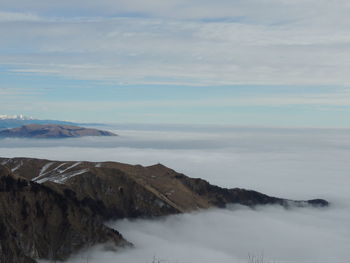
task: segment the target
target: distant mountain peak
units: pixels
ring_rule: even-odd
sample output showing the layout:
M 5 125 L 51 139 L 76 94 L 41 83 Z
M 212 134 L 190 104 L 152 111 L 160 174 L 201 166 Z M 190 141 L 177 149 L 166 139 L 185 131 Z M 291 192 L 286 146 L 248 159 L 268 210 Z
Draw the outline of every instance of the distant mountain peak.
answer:
M 21 114 L 17 115 L 8 115 L 0 114 L 0 131 L 6 129 L 8 129 L 20 127 L 25 125 L 34 124 L 48 125 L 53 124 L 58 125 L 62 125 L 81 126 L 79 125 L 88 126 L 107 126 L 101 123 L 80 123 L 69 121 L 56 120 L 48 119 L 38 119 L 31 117 L 26 116 Z
M 34 138 L 71 138 L 87 136 L 118 136 L 112 132 L 88 128 L 78 126 L 68 125 L 48 124 L 42 125 L 44 124 L 27 124 L 17 128 L 7 129 L 0 131 L 0 137 L 11 137 Z
M 34 118 L 32 117 L 28 117 L 24 115 L 20 114 L 18 115 L 0 115 L 0 120 L 34 120 Z

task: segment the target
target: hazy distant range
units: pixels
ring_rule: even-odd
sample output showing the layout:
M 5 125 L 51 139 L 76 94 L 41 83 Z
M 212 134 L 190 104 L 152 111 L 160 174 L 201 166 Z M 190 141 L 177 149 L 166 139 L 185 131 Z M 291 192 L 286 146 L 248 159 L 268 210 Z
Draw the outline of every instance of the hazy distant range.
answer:
M 48 124 L 67 125 L 74 125 L 95 126 L 104 126 L 104 124 L 90 123 L 82 123 L 66 121 L 56 120 L 45 120 L 22 117 L 14 116 L 13 117 L 5 118 L 0 118 L 0 130 L 2 130 L 12 128 L 16 128 L 24 125 L 35 124 Z

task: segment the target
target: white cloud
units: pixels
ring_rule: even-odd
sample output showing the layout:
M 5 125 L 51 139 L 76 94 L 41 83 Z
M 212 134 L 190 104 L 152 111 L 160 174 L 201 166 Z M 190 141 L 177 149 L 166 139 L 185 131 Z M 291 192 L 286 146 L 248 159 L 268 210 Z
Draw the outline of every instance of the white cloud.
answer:
M 327 18 L 336 16 L 335 12 L 342 14 L 346 14 L 349 3 L 345 0 L 338 0 L 330 2 L 326 0 L 308 0 L 304 1 L 286 0 L 282 1 L 278 0 L 240 0 L 236 1 L 224 0 L 219 0 L 214 2 L 209 0 L 193 0 L 189 1 L 181 0 L 121 0 L 115 1 L 105 0 L 85 2 L 78 0 L 72 1 L 64 0 L 57 2 L 49 2 L 42 0 L 38 0 L 34 3 L 24 2 L 20 0 L 1 0 L 1 5 L 3 9 L 11 9 L 15 7 L 20 10 L 29 10 L 36 13 L 59 13 L 63 15 L 70 16 L 81 14 L 93 16 L 100 16 L 124 14 L 141 14 L 154 17 L 165 17 L 194 19 L 205 18 L 229 18 L 242 17 L 254 21 L 270 21 L 296 19 L 303 19 L 311 17 L 312 20 L 319 15 Z M 346 15 L 339 22 L 343 21 Z M 322 19 L 321 16 L 318 20 Z
M 19 96 L 28 95 L 37 95 L 41 93 L 40 89 L 22 89 L 18 88 L 16 89 L 8 87 L 9 88 L 1 88 L 0 86 L 0 94 L 4 99 L 5 97 L 7 98 L 11 97 L 16 98 Z M 5 101 L 4 103 L 6 103 Z
M 39 23 L 20 24 L 15 23 L 0 27 L 0 33 L 7 36 L 0 46 L 4 53 L 0 54 L 1 62 L 6 65 L 17 64 L 16 72 L 34 72 L 82 79 L 109 80 L 119 83 L 210 85 L 255 84 L 321 84 L 344 85 L 349 84 L 349 20 L 348 16 L 349 4 L 345 1 L 270 1 L 206 1 L 202 2 L 194 1 L 129 2 L 123 1 L 114 2 L 106 1 L 96 4 L 84 4 L 85 18 L 74 14 L 74 8 L 80 1 L 55 4 L 51 6 L 39 1 L 33 8 L 23 6 L 32 12 L 42 12 L 45 19 Z M 152 17 L 138 16 L 123 18 L 106 17 L 108 12 L 144 13 Z M 57 6 L 58 16 L 53 17 L 48 10 Z M 218 22 L 203 22 L 201 18 L 218 18 Z M 70 4 L 73 15 L 64 18 Z M 236 19 L 232 21 L 219 20 L 226 17 Z M 8 55 L 5 50 L 11 50 L 12 54 Z M 22 54 L 16 56 L 16 51 Z M 36 66 L 28 64 L 35 62 Z
M 3 22 L 22 22 L 35 21 L 39 21 L 40 19 L 38 16 L 30 13 L 11 12 L 4 12 L 0 11 L 0 23 Z
M 88 137 L 79 139 L 57 140 L 41 140 L 11 139 L 1 140 L 0 155 L 9 157 L 26 156 L 62 160 L 76 160 L 78 155 L 81 160 L 96 161 L 118 161 L 136 164 L 150 165 L 160 162 L 178 171 L 194 177 L 201 177 L 221 186 L 253 188 L 271 194 L 293 198 L 311 198 L 319 195 L 332 198 L 338 194 L 347 196 L 341 189 L 346 190 L 347 185 L 341 182 L 348 180 L 347 168 L 349 145 L 349 129 L 274 129 L 223 127 L 210 130 L 211 126 L 193 126 L 179 126 L 179 131 L 175 132 L 172 125 L 165 129 L 159 126 L 159 131 L 143 131 L 141 125 L 141 130 L 137 131 L 125 130 L 117 126 L 113 129 L 109 129 L 121 136 L 113 138 Z M 329 180 L 334 180 L 336 184 L 329 184 Z M 294 178 L 303 178 L 298 181 Z
M 304 93 L 299 93 L 263 94 L 255 94 L 249 93 L 226 97 L 220 96 L 210 98 L 172 99 L 155 100 L 150 99 L 146 100 L 136 100 L 126 101 L 116 98 L 112 100 L 102 101 L 82 101 L 78 100 L 62 101 L 38 101 L 34 104 L 29 104 L 21 105 L 21 110 L 26 112 L 35 111 L 40 111 L 43 109 L 50 109 L 51 111 L 63 113 L 76 112 L 80 109 L 86 109 L 85 112 L 110 112 L 131 111 L 137 109 L 159 109 L 180 108 L 193 109 L 200 108 L 215 109 L 225 107 L 231 108 L 244 107 L 278 107 L 299 106 L 313 108 L 320 110 L 346 110 L 350 105 L 350 92 L 346 89 L 335 89 L 321 92 L 314 94 L 314 91 L 308 93 L 306 88 Z M 19 96 L 38 95 L 43 90 L 20 90 L 0 89 L 0 94 L 9 98 L 14 98 L 15 102 L 20 102 Z M 2 103 L 2 107 L 9 108 L 14 102 L 9 99 Z M 156 110 L 149 114 L 162 114 Z M 288 88 L 289 91 L 294 89 Z M 113 121 L 121 121 L 117 119 Z
M 199 213 L 182 215 L 155 220 L 123 221 L 112 223 L 125 237 L 137 246 L 133 249 L 114 253 L 91 250 L 86 254 L 80 254 L 69 262 L 85 262 L 88 254 L 91 262 L 151 262 L 154 255 L 169 262 L 185 263 L 190 262 L 247 262 L 247 253 L 259 254 L 263 252 L 267 262 L 287 263 L 291 262 L 324 263 L 334 262 L 347 263 L 349 256 L 348 244 L 350 240 L 350 198 L 348 189 L 349 181 L 348 171 L 350 147 L 348 130 L 294 129 L 253 129 L 239 128 L 210 131 L 203 128 L 202 132 L 146 131 L 118 131 L 122 136 L 118 138 L 88 138 L 64 141 L 43 141 L 17 140 L 1 141 L 0 155 L 9 157 L 14 156 L 25 156 L 46 158 L 58 160 L 76 160 L 78 155 L 81 160 L 104 161 L 108 160 L 149 165 L 160 162 L 178 171 L 194 177 L 201 177 L 215 184 L 227 187 L 241 187 L 258 190 L 268 194 L 295 199 L 325 198 L 333 203 L 329 209 L 299 209 L 285 210 L 274 207 L 260 208 L 254 211 L 237 207 L 232 210 L 215 210 Z

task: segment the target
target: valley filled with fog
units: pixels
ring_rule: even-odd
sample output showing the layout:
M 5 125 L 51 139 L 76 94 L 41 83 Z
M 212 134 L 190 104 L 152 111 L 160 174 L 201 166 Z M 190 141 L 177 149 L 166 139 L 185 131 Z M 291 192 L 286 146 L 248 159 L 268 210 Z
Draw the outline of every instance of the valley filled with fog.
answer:
M 96 247 L 74 257 L 68 262 L 97 262 L 104 263 L 121 262 L 125 263 L 152 262 L 153 256 L 164 262 L 193 263 L 220 262 L 248 262 L 248 254 L 264 255 L 265 262 L 304 262 L 310 263 L 349 262 L 350 226 L 350 130 L 342 129 L 244 128 L 199 126 L 195 127 L 177 126 L 152 126 L 146 130 L 144 126 L 128 125 L 120 126 L 116 125 L 102 127 L 118 134 L 118 137 L 92 137 L 60 140 L 0 139 L 0 157 L 32 157 L 56 160 L 103 161 L 115 161 L 133 164 L 149 165 L 161 163 L 190 177 L 199 177 L 219 186 L 230 188 L 237 187 L 257 190 L 266 194 L 285 198 L 302 200 L 306 199 L 323 198 L 331 202 L 330 208 L 293 208 L 289 210 L 270 206 L 258 208 L 254 210 L 239 206 L 160 218 L 155 220 L 145 220 L 106 222 L 114 227 L 136 246 L 132 249 L 121 250 L 117 253 L 105 252 L 102 248 Z

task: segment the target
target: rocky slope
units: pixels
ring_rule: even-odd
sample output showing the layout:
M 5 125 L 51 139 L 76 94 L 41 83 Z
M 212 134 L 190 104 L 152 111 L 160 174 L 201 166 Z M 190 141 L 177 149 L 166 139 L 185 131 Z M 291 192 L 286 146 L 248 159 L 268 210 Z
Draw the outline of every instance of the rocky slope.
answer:
M 107 227 L 103 223 L 99 218 L 94 216 L 94 212 L 84 202 L 78 200 L 68 192 L 59 193 L 50 188 L 45 186 L 14 175 L 5 166 L 0 166 L 0 231 L 1 235 L 0 246 L 0 262 L 35 262 L 34 259 L 42 258 L 44 259 L 63 260 L 76 251 L 84 247 L 96 244 L 109 242 L 113 243 L 117 246 L 129 245 L 118 232 Z
M 235 188 L 231 189 L 221 188 L 210 184 L 204 180 L 191 178 L 176 172 L 160 164 L 147 167 L 111 162 L 96 163 L 92 162 L 64 162 L 25 158 L 0 158 L 0 163 L 3 167 L 0 188 L 0 218 L 0 233 L 5 233 L 5 238 L 1 238 L 0 255 L 0 262 L 9 262 L 9 256 L 4 259 L 4 255 L 15 255 L 23 261 L 12 262 L 28 262 L 32 259 L 41 258 L 49 258 L 64 259 L 71 253 L 82 247 L 111 240 L 116 245 L 127 244 L 119 234 L 103 226 L 101 221 L 111 219 L 143 217 L 153 217 L 186 212 L 213 207 L 223 207 L 227 204 L 239 204 L 251 206 L 270 204 L 277 204 L 287 207 L 292 205 L 299 206 L 327 206 L 328 202 L 321 199 L 305 201 L 293 201 L 269 196 L 253 191 Z
M 94 136 L 116 136 L 116 134 L 106 131 L 69 125 L 64 125 L 48 124 L 44 125 L 38 124 L 28 124 L 30 125 L 25 125 L 17 128 L 7 129 L 0 131 L 0 137 L 12 137 L 35 138 L 69 138 L 73 137 Z

